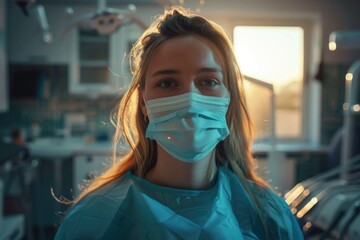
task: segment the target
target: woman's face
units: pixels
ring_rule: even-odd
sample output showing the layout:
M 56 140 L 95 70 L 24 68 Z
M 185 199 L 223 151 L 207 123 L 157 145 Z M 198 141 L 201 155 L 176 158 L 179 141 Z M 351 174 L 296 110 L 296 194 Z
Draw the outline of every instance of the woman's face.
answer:
M 224 84 L 224 77 L 218 56 L 216 53 L 216 48 L 209 42 L 203 38 L 198 36 L 185 36 L 174 38 L 166 41 L 159 46 L 151 56 L 145 74 L 145 85 L 142 91 L 142 99 L 146 101 L 153 99 L 173 96 L 191 92 L 203 95 L 222 97 L 227 97 L 229 94 Z M 142 101 L 142 109 L 144 113 L 147 112 Z

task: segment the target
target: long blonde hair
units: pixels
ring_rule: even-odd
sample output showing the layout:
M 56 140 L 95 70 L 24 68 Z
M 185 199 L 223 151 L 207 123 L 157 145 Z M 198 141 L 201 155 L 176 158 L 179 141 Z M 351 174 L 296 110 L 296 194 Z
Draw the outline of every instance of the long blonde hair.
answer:
M 219 53 L 224 75 L 224 82 L 230 94 L 231 99 L 227 115 L 227 122 L 230 132 L 228 137 L 217 145 L 215 157 L 218 165 L 226 166 L 237 175 L 253 201 L 266 233 L 267 227 L 262 212 L 266 212 L 259 199 L 248 184 L 249 180 L 262 188 L 269 188 L 268 184 L 256 173 L 250 146 L 253 140 L 253 132 L 245 97 L 243 85 L 243 79 L 233 52 L 232 43 L 222 28 L 214 22 L 181 7 L 173 7 L 157 18 L 138 40 L 134 45 L 130 54 L 130 60 L 133 77 L 129 87 L 113 114 L 113 123 L 116 127 L 113 143 L 113 159 L 112 166 L 89 185 L 80 195 L 77 200 L 106 184 L 115 180 L 131 170 L 139 176 L 143 176 L 155 165 L 157 156 L 156 142 L 145 138 L 147 123 L 139 105 L 140 92 L 145 84 L 145 73 L 151 56 L 158 46 L 169 39 L 180 36 L 197 35 L 206 39 L 215 45 Z M 130 149 L 126 155 L 119 157 L 119 144 L 125 141 Z

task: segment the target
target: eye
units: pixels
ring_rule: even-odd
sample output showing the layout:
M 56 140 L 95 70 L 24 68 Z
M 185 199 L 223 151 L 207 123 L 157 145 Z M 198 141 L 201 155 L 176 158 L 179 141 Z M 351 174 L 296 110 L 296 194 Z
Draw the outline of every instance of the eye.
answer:
M 165 89 L 177 87 L 178 85 L 176 81 L 172 79 L 166 79 L 159 81 L 158 86 Z
M 206 87 L 214 88 L 220 85 L 220 81 L 216 79 L 212 78 L 204 78 L 206 79 L 202 79 L 200 82 L 200 85 Z

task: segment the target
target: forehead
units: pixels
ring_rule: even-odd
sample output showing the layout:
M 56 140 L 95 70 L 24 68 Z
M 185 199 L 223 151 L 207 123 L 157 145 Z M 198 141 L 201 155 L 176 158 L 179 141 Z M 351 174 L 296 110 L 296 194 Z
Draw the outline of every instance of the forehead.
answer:
M 217 48 L 213 43 L 202 37 L 194 35 L 176 37 L 165 41 L 157 47 L 154 51 L 150 56 L 149 61 L 148 70 L 159 67 L 175 67 L 180 65 L 183 67 L 195 67 L 196 64 L 199 67 L 217 67 L 222 69 L 220 63 L 220 56 L 219 52 Z

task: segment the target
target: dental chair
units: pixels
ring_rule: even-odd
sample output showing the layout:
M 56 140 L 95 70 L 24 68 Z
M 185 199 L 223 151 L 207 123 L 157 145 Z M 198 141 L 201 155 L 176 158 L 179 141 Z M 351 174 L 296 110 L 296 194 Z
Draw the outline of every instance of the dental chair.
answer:
M 360 218 L 359 214 L 360 210 L 360 154 L 349 162 L 348 178 L 342 179 L 340 174 L 344 171 L 343 167 L 337 167 L 327 171 L 305 181 L 299 183 L 290 191 L 285 196 L 285 200 L 290 207 L 293 214 L 296 216 L 303 231 L 305 239 L 317 239 L 321 240 L 330 239 L 341 239 L 358 240 L 360 235 Z
M 26 147 L 13 144 L 0 142 L 0 180 L 2 180 L 3 184 L 4 217 L 12 218 L 16 216 L 25 216 L 25 225 L 24 227 L 26 239 L 30 240 L 34 239 L 33 234 L 33 217 L 31 195 L 30 189 L 36 177 L 37 173 L 38 161 L 30 158 L 29 152 Z M 10 239 L 22 239 L 24 233 L 19 230 L 13 233 Z

